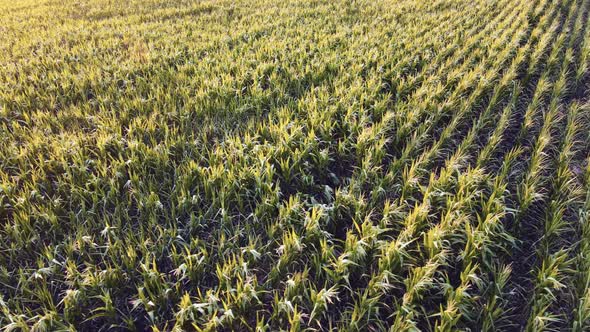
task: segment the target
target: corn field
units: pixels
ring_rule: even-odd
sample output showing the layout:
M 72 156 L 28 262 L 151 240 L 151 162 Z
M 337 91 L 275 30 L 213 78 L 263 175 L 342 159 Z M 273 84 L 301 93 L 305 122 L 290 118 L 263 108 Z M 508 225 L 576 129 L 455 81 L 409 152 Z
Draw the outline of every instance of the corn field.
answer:
M 296 0 L 282 1 L 260 0 L 0 0 L 0 331 L 590 331 L 590 0 Z

